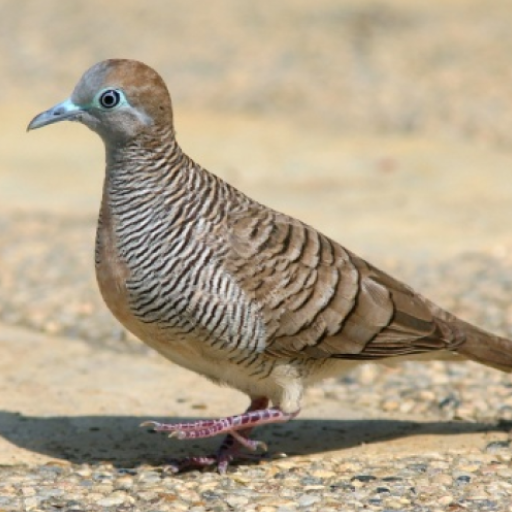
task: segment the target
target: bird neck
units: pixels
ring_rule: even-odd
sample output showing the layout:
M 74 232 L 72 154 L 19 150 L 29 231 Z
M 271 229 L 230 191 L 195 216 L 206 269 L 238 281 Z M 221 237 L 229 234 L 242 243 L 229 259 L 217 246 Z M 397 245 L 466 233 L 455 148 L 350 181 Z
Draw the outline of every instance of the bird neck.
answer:
M 177 142 L 172 131 L 161 133 L 143 134 L 123 144 L 105 144 L 106 152 L 106 183 L 122 186 L 143 187 L 151 187 L 152 183 L 156 185 L 163 180 L 167 181 L 173 174 L 180 173 L 186 165 L 188 158 L 183 152 Z
M 198 218 L 207 219 L 211 222 L 220 222 L 228 205 L 232 202 L 233 197 L 242 195 L 224 181 L 197 164 L 182 151 L 173 136 L 158 140 L 138 138 L 125 145 L 107 147 L 107 164 L 102 203 L 102 218 L 135 217 L 138 210 L 155 217 L 165 217 L 167 224 L 197 221 Z M 201 218 L 196 211 L 204 208 L 208 209 Z

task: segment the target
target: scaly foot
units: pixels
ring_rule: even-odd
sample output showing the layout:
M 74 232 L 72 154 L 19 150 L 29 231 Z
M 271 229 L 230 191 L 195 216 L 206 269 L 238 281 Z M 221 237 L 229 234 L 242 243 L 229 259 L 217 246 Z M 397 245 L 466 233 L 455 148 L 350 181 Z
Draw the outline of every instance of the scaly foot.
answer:
M 215 436 L 223 433 L 227 434 L 216 455 L 204 457 L 188 457 L 171 463 L 169 467 L 175 472 L 194 467 L 204 467 L 216 464 L 220 473 L 225 473 L 230 462 L 239 458 L 245 458 L 256 459 L 261 458 L 265 455 L 254 453 L 250 454 L 242 452 L 241 448 L 245 448 L 253 452 L 259 449 L 266 453 L 267 447 L 264 442 L 250 439 L 248 437 L 254 427 L 267 424 L 285 422 L 295 417 L 299 411 L 292 413 L 286 413 L 278 408 L 268 408 L 269 399 L 260 397 L 252 400 L 249 407 L 245 413 L 225 418 L 209 420 L 199 420 L 194 422 L 170 424 L 148 421 L 144 422 L 140 426 L 151 426 L 155 432 L 168 432 L 170 437 L 175 437 L 179 439 L 201 439 Z

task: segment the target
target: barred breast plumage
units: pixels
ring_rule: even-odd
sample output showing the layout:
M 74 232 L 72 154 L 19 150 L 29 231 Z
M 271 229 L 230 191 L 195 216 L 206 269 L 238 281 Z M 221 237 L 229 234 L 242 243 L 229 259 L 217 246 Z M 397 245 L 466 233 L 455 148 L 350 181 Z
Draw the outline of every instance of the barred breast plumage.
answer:
M 248 394 L 252 403 L 245 413 L 227 418 L 182 424 L 149 423 L 156 429 L 183 438 L 207 437 L 221 433 L 228 434 L 218 453 L 211 457 L 192 457 L 175 466 L 216 464 L 222 472 L 242 447 L 254 450 L 263 445 L 247 437 L 254 426 L 291 419 L 298 413 L 303 388 L 318 379 L 341 372 L 361 361 L 395 358 L 463 356 L 509 372 L 512 368 L 512 342 L 485 332 L 446 312 L 395 279 L 377 269 L 306 224 L 257 203 L 195 163 L 182 152 L 175 138 L 171 102 L 165 85 L 157 73 L 140 62 L 125 60 L 110 60 L 99 63 L 83 74 L 70 99 L 35 117 L 28 128 L 35 128 L 65 119 L 78 120 L 100 134 L 106 146 L 107 166 L 96 244 L 96 266 L 99 288 L 111 312 L 133 333 L 168 358 L 215 381 L 233 386 Z

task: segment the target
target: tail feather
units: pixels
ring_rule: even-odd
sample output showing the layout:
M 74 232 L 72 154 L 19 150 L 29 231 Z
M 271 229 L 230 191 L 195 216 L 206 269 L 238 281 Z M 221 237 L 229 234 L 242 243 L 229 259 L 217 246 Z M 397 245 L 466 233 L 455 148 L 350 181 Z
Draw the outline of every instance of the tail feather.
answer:
M 494 335 L 484 331 L 468 323 L 458 320 L 449 325 L 462 336 L 465 340 L 455 348 L 456 352 L 472 360 L 505 372 L 512 372 L 512 340 Z

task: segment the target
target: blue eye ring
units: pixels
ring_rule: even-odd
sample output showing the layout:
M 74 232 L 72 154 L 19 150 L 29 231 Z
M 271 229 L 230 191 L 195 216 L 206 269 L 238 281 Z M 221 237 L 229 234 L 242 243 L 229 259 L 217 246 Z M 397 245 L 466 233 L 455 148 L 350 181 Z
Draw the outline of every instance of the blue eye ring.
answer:
M 120 104 L 121 100 L 121 93 L 114 89 L 107 89 L 100 95 L 99 100 L 99 104 L 105 109 L 110 109 L 114 108 Z

